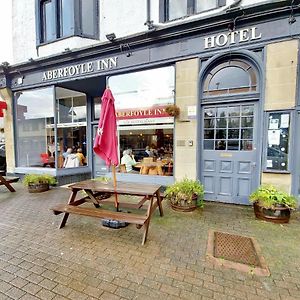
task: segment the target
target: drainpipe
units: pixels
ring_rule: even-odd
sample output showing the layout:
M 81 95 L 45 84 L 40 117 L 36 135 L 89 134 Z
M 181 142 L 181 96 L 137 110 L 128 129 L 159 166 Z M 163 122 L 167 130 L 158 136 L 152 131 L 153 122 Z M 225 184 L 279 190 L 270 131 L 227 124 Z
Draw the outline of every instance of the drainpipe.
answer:
M 152 30 L 156 28 L 155 27 L 153 24 L 153 20 L 151 20 L 151 0 L 146 0 L 146 6 L 147 14 L 146 12 L 147 17 L 146 22 L 145 21 L 144 25 L 148 26 L 148 30 Z
M 183 18 L 178 20 L 169 22 L 170 23 L 165 23 L 153 24 L 153 21 L 148 21 L 151 22 L 152 28 L 150 29 L 159 28 L 160 28 L 172 26 L 183 23 L 185 21 L 189 22 L 188 21 L 204 19 L 202 18 L 204 17 L 198 14 L 192 16 Z M 218 9 L 216 13 L 209 15 L 209 17 L 216 15 L 223 11 L 232 10 L 238 5 L 239 5 L 242 0 L 234 0 L 233 3 L 229 4 L 226 5 Z M 148 1 L 150 7 L 150 1 L 152 0 L 147 0 L 147 10 L 148 8 Z M 149 13 L 150 15 L 150 10 Z

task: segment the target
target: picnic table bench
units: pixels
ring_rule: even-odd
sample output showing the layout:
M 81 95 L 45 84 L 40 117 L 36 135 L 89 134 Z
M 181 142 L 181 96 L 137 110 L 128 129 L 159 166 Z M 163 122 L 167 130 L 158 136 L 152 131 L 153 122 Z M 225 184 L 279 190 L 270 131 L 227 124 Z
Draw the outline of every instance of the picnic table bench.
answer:
M 19 179 L 19 177 L 5 176 L 6 172 L 4 170 L 0 170 L 0 185 L 5 185 L 7 189 L 11 192 L 15 192 L 15 190 L 11 185 L 11 183 L 14 183 L 18 181 Z
M 157 207 L 159 208 L 160 216 L 163 216 L 163 211 L 161 203 L 162 199 L 160 191 L 160 185 L 152 184 L 141 184 L 125 182 L 117 182 L 116 188 L 114 187 L 112 182 L 102 182 L 95 180 L 87 180 L 70 185 L 71 193 L 67 204 L 59 204 L 53 207 L 52 209 L 55 215 L 64 213 L 64 215 L 59 228 L 63 228 L 65 225 L 70 214 L 75 214 L 103 219 L 110 219 L 128 223 L 135 224 L 138 229 L 143 227 L 144 229 L 142 244 L 143 246 L 146 241 L 151 217 Z M 141 199 L 136 203 L 131 203 L 121 200 L 119 207 L 124 208 L 140 209 L 146 207 L 146 214 L 141 214 L 129 212 L 115 211 L 104 209 L 100 204 L 109 203 L 113 203 L 113 198 L 115 193 L 118 195 L 122 195 L 141 196 Z M 93 203 L 94 207 L 86 207 L 79 206 L 86 202 Z M 86 195 L 76 200 L 79 191 L 84 191 Z M 104 199 L 101 196 L 106 193 L 110 193 L 113 197 Z

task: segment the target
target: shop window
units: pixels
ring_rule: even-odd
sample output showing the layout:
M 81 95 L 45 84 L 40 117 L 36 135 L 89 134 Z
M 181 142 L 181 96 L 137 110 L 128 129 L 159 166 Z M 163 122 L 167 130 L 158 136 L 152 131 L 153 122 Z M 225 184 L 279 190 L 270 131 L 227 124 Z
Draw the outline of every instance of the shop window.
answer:
M 198 14 L 204 12 L 226 5 L 226 0 L 160 0 L 160 21 L 163 22 L 174 20 L 186 17 L 194 14 Z
M 38 44 L 51 42 L 64 37 L 75 36 L 73 35 L 93 38 L 97 38 L 98 32 L 98 0 L 36 0 L 37 12 L 37 20 Z
M 174 117 L 170 117 L 165 111 L 166 105 L 174 103 L 174 98 L 175 76 L 174 67 L 161 68 L 113 76 L 107 80 L 115 98 L 115 103 L 117 118 L 120 162 L 126 164 L 127 158 L 127 172 L 146 175 L 173 176 L 173 139 Z M 96 98 L 94 104 L 95 118 L 99 118 L 101 105 L 100 104 L 100 98 Z M 130 166 L 130 156 L 134 158 L 133 166 Z
M 265 169 L 266 171 L 285 172 L 289 171 L 289 146 L 290 124 L 290 112 L 287 111 L 283 112 L 271 112 L 267 113 L 267 143 L 266 150 Z
M 257 77 L 255 72 L 252 66 L 245 62 L 241 60 L 229 60 L 229 61 L 219 64 L 211 70 L 206 76 L 204 80 L 203 91 L 203 96 L 214 96 L 244 93 L 256 92 L 258 87 L 257 84 Z
M 86 96 L 81 93 L 61 88 L 56 88 L 57 121 L 57 130 L 58 152 L 58 168 L 69 168 L 87 165 L 86 128 L 87 113 L 86 106 Z
M 60 88 L 56 88 L 56 105 L 54 105 L 54 88 L 47 88 L 18 92 L 14 93 L 16 105 L 16 139 L 17 167 L 36 168 L 60 168 L 65 167 L 65 158 L 67 154 L 72 154 L 74 158 L 78 157 L 74 163 L 73 167 L 82 166 L 86 165 L 86 158 L 87 154 L 86 143 L 86 98 L 84 94 Z M 56 107 L 56 112 L 53 108 Z
M 17 167 L 54 167 L 55 163 L 55 147 L 53 147 L 55 139 L 54 123 L 53 88 L 45 88 L 36 90 L 19 92 L 15 93 L 16 109 L 16 137 Z

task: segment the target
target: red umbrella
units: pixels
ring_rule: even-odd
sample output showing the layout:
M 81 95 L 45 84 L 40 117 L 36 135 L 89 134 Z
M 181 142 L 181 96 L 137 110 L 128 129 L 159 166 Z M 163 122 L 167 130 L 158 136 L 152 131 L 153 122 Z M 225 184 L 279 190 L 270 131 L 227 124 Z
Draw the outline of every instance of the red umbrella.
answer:
M 97 133 L 95 139 L 93 148 L 96 154 L 100 156 L 106 163 L 108 167 L 112 165 L 113 169 L 114 186 L 116 187 L 116 179 L 115 166 L 119 164 L 118 157 L 117 129 L 115 108 L 114 103 L 114 98 L 110 89 L 106 88 L 101 99 L 102 99 L 101 110 Z M 116 192 L 115 194 L 115 206 L 118 210 L 118 200 Z

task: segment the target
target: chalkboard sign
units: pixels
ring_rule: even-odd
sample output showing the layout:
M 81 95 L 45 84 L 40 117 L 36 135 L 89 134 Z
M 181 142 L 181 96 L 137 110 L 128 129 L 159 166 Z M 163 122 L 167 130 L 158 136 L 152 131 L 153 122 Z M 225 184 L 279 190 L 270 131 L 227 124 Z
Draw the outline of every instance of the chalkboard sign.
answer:
M 290 112 L 275 112 L 268 114 L 268 121 L 267 144 L 267 150 L 266 169 L 269 170 L 288 171 L 288 166 L 289 140 L 290 118 Z

